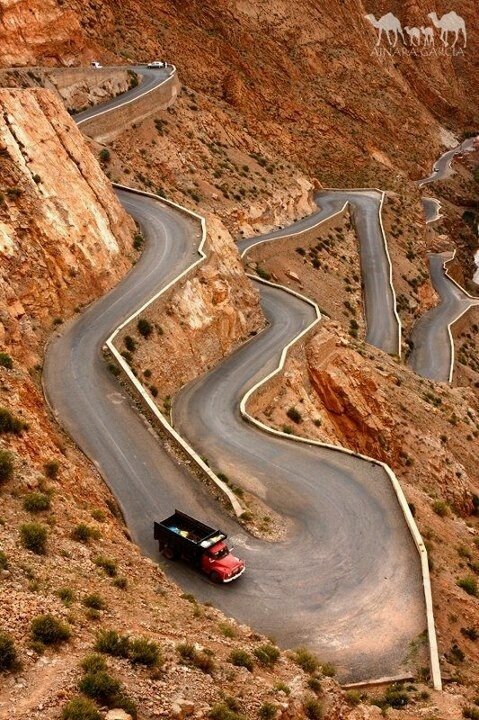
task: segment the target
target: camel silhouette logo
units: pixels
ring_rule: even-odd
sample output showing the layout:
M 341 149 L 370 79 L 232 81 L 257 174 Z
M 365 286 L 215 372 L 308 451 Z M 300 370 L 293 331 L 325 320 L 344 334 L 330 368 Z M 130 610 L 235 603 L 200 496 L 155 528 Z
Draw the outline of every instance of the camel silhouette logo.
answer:
M 377 54 L 380 48 L 390 54 L 419 54 L 457 54 L 467 48 L 467 36 L 465 20 L 455 12 L 455 10 L 438 17 L 437 12 L 431 12 L 427 16 L 432 25 L 426 24 L 416 27 L 402 26 L 401 22 L 393 13 L 389 12 L 378 19 L 372 13 L 364 16 L 377 31 L 377 41 L 375 45 L 375 50 Z M 436 44 L 437 31 L 439 31 L 439 43 Z

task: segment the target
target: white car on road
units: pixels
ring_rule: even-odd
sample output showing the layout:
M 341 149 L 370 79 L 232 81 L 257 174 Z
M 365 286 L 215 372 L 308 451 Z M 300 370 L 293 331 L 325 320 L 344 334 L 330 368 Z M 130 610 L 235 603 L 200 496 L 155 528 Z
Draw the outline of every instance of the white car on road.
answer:
M 166 67 L 166 62 L 157 60 L 157 61 L 150 62 L 147 66 L 148 68 L 153 69 L 161 69 Z
M 91 63 L 91 67 L 97 69 L 101 69 L 102 67 L 102 65 L 97 61 L 92 61 Z

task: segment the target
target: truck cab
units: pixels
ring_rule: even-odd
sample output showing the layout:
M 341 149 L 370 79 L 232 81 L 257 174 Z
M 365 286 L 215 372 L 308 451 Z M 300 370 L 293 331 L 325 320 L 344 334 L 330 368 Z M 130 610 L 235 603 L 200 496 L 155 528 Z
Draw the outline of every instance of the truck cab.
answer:
M 208 574 L 213 581 L 227 583 L 233 581 L 243 573 L 245 568 L 244 563 L 232 554 L 225 542 L 221 541 L 214 545 L 202 555 L 201 562 L 201 569 Z

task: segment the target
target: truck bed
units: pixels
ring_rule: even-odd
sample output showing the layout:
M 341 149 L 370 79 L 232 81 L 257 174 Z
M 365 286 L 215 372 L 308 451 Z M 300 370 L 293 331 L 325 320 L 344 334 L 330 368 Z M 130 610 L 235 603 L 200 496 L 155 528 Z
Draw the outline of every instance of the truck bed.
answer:
M 211 527 L 180 511 L 176 510 L 174 514 L 159 523 L 154 522 L 154 533 L 155 539 L 162 540 L 172 536 L 177 536 L 199 548 L 207 549 L 218 542 L 227 538 L 226 534 L 220 530 Z

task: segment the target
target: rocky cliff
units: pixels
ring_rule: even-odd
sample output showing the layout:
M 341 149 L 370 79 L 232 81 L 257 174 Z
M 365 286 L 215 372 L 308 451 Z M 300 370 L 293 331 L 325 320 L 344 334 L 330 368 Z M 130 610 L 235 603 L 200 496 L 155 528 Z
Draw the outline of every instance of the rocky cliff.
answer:
M 118 280 L 128 267 L 127 258 L 135 226 L 124 213 L 98 163 L 88 151 L 82 136 L 58 99 L 50 92 L 43 90 L 0 90 L 0 156 L 1 178 L 0 212 L 1 292 L 1 340 L 4 348 L 20 354 L 31 362 L 35 359 L 38 339 L 41 333 L 64 320 L 78 307 L 102 293 Z

